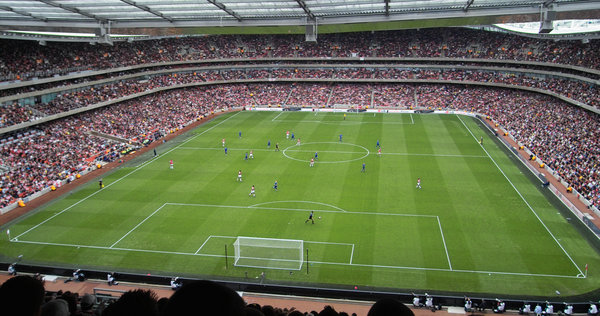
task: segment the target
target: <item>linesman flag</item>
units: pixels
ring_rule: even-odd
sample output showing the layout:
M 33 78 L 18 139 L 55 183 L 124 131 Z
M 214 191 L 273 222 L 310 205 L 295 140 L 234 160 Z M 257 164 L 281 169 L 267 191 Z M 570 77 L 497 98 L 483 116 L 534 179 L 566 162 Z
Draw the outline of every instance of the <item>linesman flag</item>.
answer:
M 585 265 L 585 269 L 587 272 L 588 268 L 588 264 Z

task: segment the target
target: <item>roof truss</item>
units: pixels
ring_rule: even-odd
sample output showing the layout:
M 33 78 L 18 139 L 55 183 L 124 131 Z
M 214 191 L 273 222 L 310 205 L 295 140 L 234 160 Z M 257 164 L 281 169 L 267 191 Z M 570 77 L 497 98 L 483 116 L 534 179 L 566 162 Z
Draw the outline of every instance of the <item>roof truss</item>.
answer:
M 51 0 L 36 0 L 38 1 L 54 7 L 57 7 L 67 11 L 81 15 L 86 17 L 91 18 L 101 23 L 104 23 L 108 22 L 108 19 L 102 18 L 87 12 L 85 12 L 75 7 L 68 6 L 60 3 L 57 3 Z
M 150 13 L 167 20 L 170 22 L 173 22 L 173 19 L 170 17 L 166 16 L 160 12 L 153 10 L 147 6 L 145 5 L 139 4 L 134 1 L 128 0 L 120 0 L 123 2 L 129 5 L 134 6 L 140 9 Z
M 214 5 L 220 9 L 224 11 L 238 20 L 238 22 L 241 22 L 242 20 L 241 16 L 235 12 L 228 8 L 223 4 L 215 0 L 206 0 L 210 3 Z

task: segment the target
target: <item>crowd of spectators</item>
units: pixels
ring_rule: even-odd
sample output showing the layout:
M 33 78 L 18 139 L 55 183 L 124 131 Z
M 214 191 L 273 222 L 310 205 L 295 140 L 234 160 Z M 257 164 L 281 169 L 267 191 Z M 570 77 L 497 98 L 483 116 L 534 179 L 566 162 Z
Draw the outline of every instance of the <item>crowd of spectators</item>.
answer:
M 414 69 L 410 70 L 394 68 L 350 68 L 330 69 L 308 68 L 294 69 L 287 69 L 222 70 L 167 74 L 154 76 L 144 80 L 134 79 L 119 81 L 100 86 L 94 86 L 80 89 L 58 95 L 51 102 L 19 106 L 16 102 L 0 108 L 0 126 L 8 126 L 75 109 L 122 97 L 163 87 L 175 86 L 185 84 L 219 81 L 226 80 L 230 82 L 251 79 L 262 80 L 266 79 L 270 80 L 295 78 L 300 79 L 325 79 L 329 78 L 344 79 L 390 79 L 447 80 L 477 82 L 496 83 L 540 89 L 561 95 L 594 107 L 600 108 L 600 94 L 597 86 L 586 82 L 557 77 L 543 77 L 521 73 L 483 71 L 452 69 Z M 359 100 L 360 105 L 379 106 L 369 100 Z M 284 100 L 270 101 L 263 104 L 282 104 Z M 355 101 L 347 100 L 344 104 Z
M 329 96 L 331 95 L 332 85 L 328 84 L 304 83 L 302 84 L 293 84 L 290 90 L 289 97 L 283 105 L 298 106 L 308 106 L 319 107 L 328 104 Z M 260 104 L 264 104 L 259 101 L 256 101 Z
M 541 89 L 556 93 L 594 107 L 600 107 L 600 94 L 597 86 L 583 81 L 554 77 L 543 77 L 519 73 L 466 70 L 455 70 L 415 69 L 411 70 L 397 69 L 344 68 L 340 69 L 312 69 L 292 69 L 252 70 L 246 71 L 236 70 L 206 71 L 189 73 L 169 74 L 154 76 L 146 80 L 134 79 L 115 82 L 101 86 L 90 87 L 60 94 L 52 101 L 31 106 L 13 104 L 0 108 L 0 126 L 8 126 L 36 119 L 42 116 L 54 114 L 141 92 L 163 87 L 185 84 L 225 80 L 232 81 L 247 79 L 284 79 L 288 78 L 309 79 L 337 78 L 342 79 L 415 79 L 426 80 L 430 79 L 497 83 Z
M 460 28 L 429 29 L 320 35 L 317 43 L 305 42 L 303 35 L 228 35 L 168 38 L 127 43 L 120 42 L 110 46 L 93 46 L 83 43 L 48 43 L 45 47 L 30 41 L 0 40 L 0 81 L 23 80 L 61 75 L 76 71 L 95 70 L 159 62 L 230 58 L 299 57 L 442 57 L 537 61 L 566 64 L 598 69 L 600 62 L 600 41 L 592 40 L 588 42 L 542 40 L 502 33 Z
M 141 289 L 129 290 L 118 297 L 102 299 L 93 294 L 79 294 L 68 291 L 46 292 L 44 288 L 44 282 L 38 278 L 23 275 L 14 277 L 4 282 L 0 287 L 0 306 L 6 315 L 39 316 L 129 316 L 134 315 L 159 316 L 208 315 L 251 316 L 348 316 L 357 314 L 340 311 L 329 305 L 324 306 L 322 310 L 302 311 L 295 308 L 282 308 L 254 303 L 249 304 L 234 290 L 224 285 L 211 281 L 204 280 L 185 283 L 170 296 L 160 298 L 153 290 Z M 367 316 L 387 316 L 391 315 L 404 316 L 414 316 L 413 311 L 404 304 L 397 300 L 389 298 L 383 298 L 374 303 L 369 310 Z
M 352 84 L 340 83 L 342 84 L 336 84 L 331 95 L 328 105 L 333 106 L 343 105 L 349 107 L 351 106 L 364 107 L 371 105 L 372 89 L 371 85 L 367 84 L 358 85 Z

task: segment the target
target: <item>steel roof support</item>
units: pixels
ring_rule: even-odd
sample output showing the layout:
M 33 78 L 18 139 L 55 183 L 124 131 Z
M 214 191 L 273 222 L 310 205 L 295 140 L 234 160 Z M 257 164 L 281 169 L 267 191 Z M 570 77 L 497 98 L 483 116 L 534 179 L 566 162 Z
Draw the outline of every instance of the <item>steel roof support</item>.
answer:
M 463 8 L 463 11 L 466 11 L 464 12 L 468 11 L 469 7 L 473 4 L 474 0 L 467 0 L 467 2 Z
M 234 17 L 239 21 L 237 22 L 241 22 L 242 20 L 241 16 L 235 12 L 230 9 L 229 9 L 223 4 L 215 0 L 206 0 L 210 3 L 216 6 L 220 9 L 224 11 L 230 15 Z
M 24 16 L 30 17 L 36 20 L 45 22 L 48 20 L 45 18 L 43 18 L 32 15 L 31 13 L 19 10 L 15 10 L 14 8 L 7 6 L 0 6 L 0 10 L 2 10 L 12 12 L 19 15 Z
M 123 2 L 129 5 L 134 6 L 140 9 L 145 11 L 162 18 L 168 20 L 169 22 L 173 22 L 173 18 L 164 15 L 163 13 L 153 10 L 147 6 L 139 4 L 134 1 L 128 0 L 120 0 Z
M 389 16 L 389 4 L 390 0 L 384 0 L 385 6 L 385 15 L 388 16 Z
M 299 5 L 305 12 L 309 18 L 310 20 L 314 20 L 315 18 L 314 14 L 312 13 L 306 4 L 303 0 L 296 0 L 296 1 Z
M 38 1 L 54 7 L 57 7 L 67 11 L 82 15 L 89 18 L 93 19 L 101 23 L 105 23 L 108 22 L 108 19 L 99 17 L 90 13 L 82 11 L 80 9 L 65 5 L 49 0 L 36 0 Z

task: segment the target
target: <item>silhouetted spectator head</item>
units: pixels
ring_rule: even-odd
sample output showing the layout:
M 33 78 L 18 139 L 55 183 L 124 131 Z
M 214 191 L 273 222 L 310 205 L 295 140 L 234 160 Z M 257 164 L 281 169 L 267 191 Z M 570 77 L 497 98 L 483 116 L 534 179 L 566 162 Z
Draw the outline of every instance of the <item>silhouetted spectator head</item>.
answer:
M 165 297 L 161 297 L 157 302 L 157 306 L 160 315 L 164 315 L 165 313 L 166 307 L 169 301 L 169 299 Z
M 41 316 L 68 316 L 72 314 L 69 311 L 69 305 L 67 301 L 63 299 L 56 299 L 48 302 L 42 306 L 42 311 Z
M 257 309 L 253 307 L 247 306 L 245 308 L 245 315 L 248 316 L 265 316 L 260 309 Z
M 43 303 L 45 292 L 44 287 L 42 282 L 31 277 L 27 276 L 16 276 L 4 282 L 0 288 L 0 304 L 3 315 L 40 315 L 42 303 Z
M 385 298 L 377 301 L 370 309 L 367 316 L 414 316 L 412 310 L 402 303 L 397 300 L 389 298 Z
M 81 299 L 80 304 L 82 312 L 83 311 L 88 311 L 92 309 L 96 301 L 96 297 L 94 295 L 90 294 L 85 294 Z
M 225 286 L 212 281 L 202 280 L 184 284 L 181 288 L 172 295 L 167 306 L 165 315 L 167 316 L 206 315 L 216 315 L 245 316 L 245 305 L 243 299 L 233 290 Z
M 153 291 L 149 290 L 135 289 L 137 290 L 132 290 L 125 293 L 114 303 L 107 308 L 103 314 L 109 316 L 132 316 L 136 315 L 153 316 L 159 316 L 157 304 L 158 297 Z
M 323 310 L 317 315 L 322 316 L 337 316 L 338 314 L 336 310 L 332 307 L 328 305 L 323 308 Z
M 270 305 L 263 305 L 261 310 L 262 312 L 265 316 L 276 316 L 275 309 Z
M 71 314 L 75 314 L 77 311 L 77 305 L 78 297 L 79 297 L 78 293 L 73 293 L 69 291 L 68 291 L 64 293 L 58 298 L 65 300 L 68 304 L 69 312 Z

